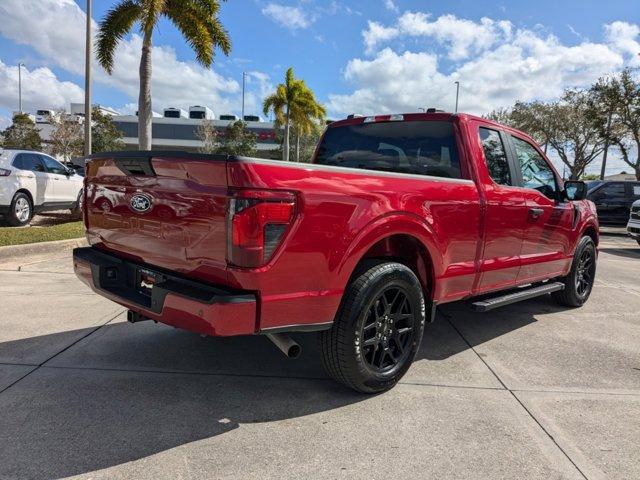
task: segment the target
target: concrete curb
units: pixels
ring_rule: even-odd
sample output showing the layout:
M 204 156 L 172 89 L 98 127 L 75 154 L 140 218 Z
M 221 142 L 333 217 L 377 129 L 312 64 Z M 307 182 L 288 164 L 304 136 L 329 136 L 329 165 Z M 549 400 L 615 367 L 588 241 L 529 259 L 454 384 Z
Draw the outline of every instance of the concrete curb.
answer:
M 33 255 L 44 255 L 58 253 L 63 253 L 78 247 L 88 246 L 87 240 L 83 237 L 74 239 L 54 241 L 17 245 L 6 246 L 0 247 L 0 261 L 8 260 Z

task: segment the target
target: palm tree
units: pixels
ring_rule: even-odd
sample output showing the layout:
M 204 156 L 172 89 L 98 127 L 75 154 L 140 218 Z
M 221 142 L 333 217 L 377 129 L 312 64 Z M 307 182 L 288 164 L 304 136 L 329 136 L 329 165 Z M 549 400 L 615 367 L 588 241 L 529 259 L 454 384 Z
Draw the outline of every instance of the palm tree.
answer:
M 284 126 L 283 160 L 289 161 L 290 141 L 290 132 L 292 123 L 296 125 L 299 139 L 300 132 L 309 130 L 312 119 L 324 119 L 325 112 L 324 107 L 317 103 L 312 91 L 307 87 L 304 81 L 294 77 L 293 67 L 286 71 L 285 83 L 278 85 L 275 92 L 266 98 L 263 103 L 263 113 L 268 116 L 270 110 L 274 112 L 276 128 Z
M 303 83 L 304 89 L 296 108 L 293 110 L 291 118 L 295 131 L 296 144 L 295 149 L 296 162 L 300 162 L 300 143 L 301 137 L 310 135 L 320 129 L 326 116 L 326 111 L 324 107 L 316 101 L 315 97 L 312 91 Z
M 153 30 L 160 18 L 165 15 L 181 32 L 194 51 L 198 62 L 205 67 L 210 67 L 213 62 L 215 49 L 219 48 L 227 56 L 231 49 L 231 43 L 227 33 L 218 19 L 219 0 L 122 0 L 116 6 L 109 10 L 100 24 L 96 48 L 98 61 L 110 75 L 113 70 L 115 49 L 119 41 L 138 23 L 143 37 L 141 57 L 139 69 L 140 83 L 138 112 L 139 130 L 139 149 L 144 150 L 151 150 L 151 123 L 152 119 L 151 100 L 151 75 L 152 71 L 151 56 Z

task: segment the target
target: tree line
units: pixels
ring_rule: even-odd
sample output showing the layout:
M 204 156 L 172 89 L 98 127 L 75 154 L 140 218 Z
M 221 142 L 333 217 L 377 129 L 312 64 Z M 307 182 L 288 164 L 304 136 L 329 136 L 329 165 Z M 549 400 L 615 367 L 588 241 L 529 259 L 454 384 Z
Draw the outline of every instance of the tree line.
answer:
M 584 178 L 586 169 L 597 159 L 602 157 L 605 163 L 610 146 L 618 150 L 623 161 L 632 168 L 638 180 L 640 180 L 640 82 L 635 79 L 631 69 L 625 69 L 621 73 L 603 76 L 588 89 L 566 89 L 558 100 L 547 102 L 538 101 L 528 102 L 517 101 L 514 106 L 508 109 L 498 109 L 485 116 L 487 118 L 518 129 L 527 132 L 541 145 L 546 153 L 549 148 L 553 149 L 567 169 L 571 179 Z M 601 176 L 605 176 L 603 167 Z

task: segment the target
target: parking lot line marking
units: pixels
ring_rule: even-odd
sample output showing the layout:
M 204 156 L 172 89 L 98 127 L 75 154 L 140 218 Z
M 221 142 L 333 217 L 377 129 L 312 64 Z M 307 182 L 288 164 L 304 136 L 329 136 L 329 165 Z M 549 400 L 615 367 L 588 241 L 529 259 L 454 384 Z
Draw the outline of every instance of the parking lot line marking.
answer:
M 586 475 L 553 436 L 542 424 L 524 404 L 518 397 L 513 390 L 509 389 L 500 377 L 481 355 L 479 355 L 474 346 L 469 342 L 455 325 L 451 321 L 449 315 L 443 313 L 443 316 L 451 326 L 480 360 L 489 370 L 503 387 L 516 401 L 547 436 L 559 450 L 574 467 L 585 480 L 589 480 Z
M 552 389 L 538 388 L 528 388 L 524 388 L 510 389 L 511 392 L 518 393 L 544 393 L 555 394 L 578 395 L 593 395 L 616 396 L 640 397 L 640 391 L 628 391 L 630 392 L 620 391 L 598 390 L 595 389 L 591 391 L 585 390 L 567 389 L 567 390 L 551 388 Z
M 15 385 L 23 379 L 42 368 L 46 363 L 75 345 L 79 342 L 91 335 L 121 315 L 125 311 L 121 309 L 118 313 L 111 317 L 105 322 L 99 325 L 92 329 L 87 333 L 76 340 L 58 352 L 51 356 L 41 363 L 35 366 L 36 367 L 21 377 L 4 388 L 0 390 L 0 395 L 6 391 L 10 388 Z

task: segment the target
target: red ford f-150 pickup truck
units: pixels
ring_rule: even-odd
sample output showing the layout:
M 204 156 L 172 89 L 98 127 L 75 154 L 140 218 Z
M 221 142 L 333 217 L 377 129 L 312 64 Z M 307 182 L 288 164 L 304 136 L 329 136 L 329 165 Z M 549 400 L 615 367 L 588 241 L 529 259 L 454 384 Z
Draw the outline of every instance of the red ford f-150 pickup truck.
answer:
M 425 323 L 433 319 L 436 305 L 467 299 L 479 312 L 548 293 L 565 306 L 578 307 L 588 299 L 593 285 L 597 261 L 598 225 L 594 205 L 585 199 L 586 189 L 582 182 L 563 182 L 533 139 L 516 130 L 468 114 L 428 113 L 351 118 L 333 123 L 326 130 L 310 164 L 176 152 L 124 152 L 91 156 L 86 168 L 84 220 L 90 247 L 74 250 L 75 273 L 96 292 L 128 308 L 130 321 L 150 319 L 211 336 L 265 334 L 290 356 L 298 356 L 300 349 L 287 332 L 318 330 L 324 366 L 331 377 L 359 391 L 374 392 L 390 389 L 408 370 L 419 347 Z

